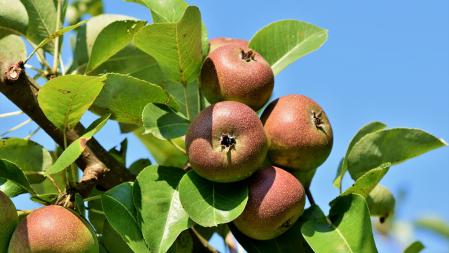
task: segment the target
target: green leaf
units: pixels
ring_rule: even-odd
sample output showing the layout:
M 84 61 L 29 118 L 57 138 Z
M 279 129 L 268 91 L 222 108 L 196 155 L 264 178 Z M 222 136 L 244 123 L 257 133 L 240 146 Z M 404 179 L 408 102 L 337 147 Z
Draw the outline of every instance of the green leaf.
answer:
M 135 161 L 129 166 L 129 170 L 131 174 L 137 176 L 144 168 L 149 166 L 151 165 L 151 161 L 148 159 L 143 159 L 143 158 Z
M 134 45 L 128 45 L 99 66 L 92 70 L 91 75 L 100 75 L 106 73 L 117 73 L 126 74 L 145 81 L 159 85 L 164 87 L 165 83 L 165 78 L 158 64 L 154 58 L 133 46 Z
M 156 137 L 162 139 L 171 139 L 179 137 L 185 135 L 190 124 L 189 120 L 187 119 L 181 114 L 174 111 L 170 108 L 163 105 L 153 104 L 149 103 L 151 104 L 146 105 L 143 111 L 142 115 L 143 126 L 145 129 L 145 134 L 151 134 Z
M 404 253 L 418 253 L 422 251 L 425 247 L 420 241 L 416 241 L 412 243 L 405 249 L 404 248 Z
M 152 24 L 140 30 L 136 35 L 134 41 L 136 46 L 156 59 L 168 79 L 177 83 L 181 83 L 186 86 L 197 78 L 202 64 L 201 20 L 201 16 L 198 7 L 188 7 L 185 12 L 181 20 L 177 23 Z
M 92 224 L 96 231 L 96 233 L 100 234 L 103 233 L 103 230 L 106 219 L 105 215 L 103 211 L 103 207 L 101 199 L 101 195 L 105 192 L 98 191 L 97 189 L 93 189 L 93 190 L 88 197 L 93 199 L 88 200 L 87 205 L 87 213 L 89 222 Z
M 199 83 L 198 81 L 194 81 L 186 86 L 180 85 L 176 83 L 166 83 L 164 86 L 167 91 L 172 95 L 179 106 L 179 111 L 185 115 L 189 119 L 194 119 L 195 117 L 201 110 L 200 102 Z
M 364 196 L 362 197 L 367 197 L 370 192 L 371 192 L 384 176 L 388 171 L 391 164 L 389 163 L 385 163 L 374 169 L 372 169 L 367 172 L 356 180 L 356 182 L 350 187 L 343 192 L 340 196 L 343 196 L 353 194 L 358 194 Z
M 420 241 L 416 241 L 412 243 L 404 250 L 404 253 L 418 253 L 422 251 L 425 247 Z
M 156 23 L 175 23 L 179 21 L 183 15 L 188 5 L 185 1 L 181 0 L 166 0 L 162 1 L 154 0 L 128 0 L 126 1 L 137 2 L 145 5 L 151 10 L 153 17 L 153 21 Z
M 11 34 L 25 35 L 27 30 L 28 22 L 28 14 L 23 4 L 18 0 L 0 0 L 0 38 L 2 35 Z
M 55 1 L 51 0 L 20 0 L 26 9 L 28 14 L 28 25 L 27 29 L 26 36 L 29 40 L 35 44 L 38 44 L 56 31 L 56 23 L 57 15 Z M 53 42 L 49 42 L 44 49 L 52 54 L 54 47 Z
M 441 139 L 439 139 L 430 134 L 418 129 L 398 128 L 381 130 L 368 134 L 363 137 L 355 144 L 346 158 L 348 169 L 353 179 L 356 179 L 371 169 L 375 168 L 385 163 L 397 164 L 437 148 L 448 145 Z
M 102 238 L 103 246 L 107 249 L 107 253 L 131 253 L 135 252 L 131 250 L 122 237 L 107 221 L 105 221 L 103 227 Z
M 87 14 L 91 16 L 95 16 L 99 15 L 103 13 L 103 5 L 102 0 L 75 0 L 71 2 L 71 3 L 68 7 L 66 17 L 69 23 L 69 24 L 73 24 L 77 23 L 82 20 L 80 19 Z
M 0 48 L 3 50 L 0 50 L 0 69 L 1 73 L 4 73 L 10 65 L 14 64 L 21 60 L 26 60 L 26 49 L 25 44 L 21 38 L 16 35 L 8 35 L 4 36 L 0 34 Z
M 304 212 L 302 219 L 306 220 L 301 229 L 302 234 L 315 253 L 326 252 L 346 252 L 350 253 L 355 252 L 365 252 L 363 253 L 377 252 L 371 228 L 370 214 L 365 201 L 363 197 L 355 194 L 345 196 L 341 197 L 336 200 L 330 210 L 329 217 L 326 217 L 322 211 L 318 206 L 313 206 Z
M 0 139 L 0 159 L 5 159 L 10 161 L 17 165 L 26 176 L 31 184 L 43 182 L 44 178 L 42 172 L 49 167 L 52 163 L 52 158 L 49 152 L 40 145 L 30 140 L 23 139 L 17 138 L 11 138 L 7 139 Z
M 76 72 L 79 73 L 84 72 L 90 57 L 93 45 L 100 32 L 107 26 L 115 21 L 122 20 L 135 20 L 135 18 L 130 17 L 121 15 L 109 14 L 102 14 L 89 19 L 85 26 L 80 27 L 77 33 L 73 55 L 73 62 L 71 66 L 68 71 L 68 73 Z
M 49 194 L 38 194 L 32 195 L 30 199 L 35 202 L 45 205 L 50 205 L 55 203 L 58 197 L 58 194 L 51 193 Z
M 345 157 L 348 156 L 354 145 L 363 137 L 368 134 L 385 128 L 387 126 L 386 125 L 380 122 L 372 122 L 362 127 L 353 138 L 350 143 L 346 153 Z M 333 184 L 336 188 L 340 188 L 341 190 L 341 184 L 343 177 L 347 170 L 347 166 L 345 158 L 344 157 L 339 166 L 336 177 L 333 182 Z
M 431 217 L 424 217 L 419 219 L 415 221 L 415 224 L 418 228 L 428 230 L 433 232 L 448 239 L 449 239 L 449 224 L 445 221 L 442 219 L 438 217 L 434 217 L 430 216 Z
M 173 144 L 166 140 L 162 140 L 153 136 L 152 134 L 143 135 L 143 127 L 134 131 L 135 136 L 141 141 L 151 154 L 155 160 L 159 165 L 178 167 L 183 167 L 187 162 L 187 158 L 186 154 L 173 145 L 175 144 L 181 147 L 184 147 L 184 141 L 182 137 L 172 140 Z
M 304 238 L 301 234 L 301 222 L 297 221 L 288 231 L 276 238 L 269 240 L 256 240 L 248 237 L 243 234 L 232 224 L 230 224 L 231 229 L 232 233 L 245 250 L 249 252 L 268 253 L 313 253 L 312 249 L 310 247 L 307 243 Z
M 63 152 L 55 162 L 55 163 L 48 168 L 45 172 L 48 175 L 56 174 L 62 171 L 66 168 L 70 166 L 82 153 L 85 149 L 89 140 L 105 125 L 109 118 L 109 114 L 98 119 L 91 124 L 87 130 L 88 131 L 78 139 L 71 143 Z
M 221 183 L 215 183 L 202 178 L 193 171 L 191 171 L 184 175 L 180 183 L 179 188 L 181 203 L 189 215 L 192 220 L 202 226 L 206 227 L 217 226 L 217 225 L 230 222 L 239 216 L 243 211 L 248 200 L 248 188 L 246 184 L 241 182 L 235 183 L 229 183 L 225 184 Z
M 194 249 L 193 241 L 192 236 L 189 232 L 190 231 L 183 231 L 178 237 L 174 243 L 167 252 L 168 253 L 190 253 L 195 252 Z
M 12 182 L 16 184 L 28 192 L 33 193 L 34 193 L 34 191 L 28 181 L 21 169 L 16 165 L 8 160 L 0 159 L 0 178 L 3 178 Z
M 82 196 L 78 193 L 76 193 L 75 196 L 74 209 L 81 217 L 85 218 L 85 210 L 84 202 Z
M 52 42 L 57 38 L 61 37 L 64 33 L 71 31 L 85 24 L 88 21 L 82 21 L 78 23 L 70 26 L 64 27 L 54 32 L 44 39 L 36 46 L 35 47 L 33 51 L 29 57 L 30 57 L 40 49 L 47 45 L 48 43 Z
M 59 128 L 73 128 L 80 120 L 83 115 L 89 108 L 100 93 L 103 87 L 103 83 L 107 77 L 103 76 L 97 77 L 76 75 L 67 75 L 54 78 L 47 82 L 40 90 L 38 96 L 39 105 L 49 120 Z
M 52 163 L 52 157 L 49 151 L 48 151 L 40 145 L 30 140 L 16 138 L 0 139 L 0 159 L 5 159 L 10 161 L 17 165 L 20 168 L 27 178 L 35 192 L 40 194 L 47 193 L 56 193 L 57 190 L 49 179 L 45 178 L 44 170 L 48 168 Z M 18 195 L 25 192 L 19 187 L 15 186 L 10 181 L 1 186 L 4 190 L 10 192 L 10 194 Z M 57 174 L 53 176 L 54 181 L 62 188 L 65 188 L 65 174 Z
M 282 70 L 290 64 L 302 57 L 320 48 L 327 39 L 328 35 L 326 30 L 305 22 L 294 20 L 285 20 L 272 23 L 258 31 L 250 41 L 250 47 L 254 49 L 258 52 L 271 64 L 274 74 L 278 74 Z
M 126 123 L 141 126 L 142 124 L 142 112 L 145 106 L 149 103 L 159 103 L 168 105 L 177 109 L 177 105 L 164 89 L 157 85 L 126 75 L 113 73 L 115 74 L 106 74 L 107 78 L 103 89 L 94 102 L 94 111 L 98 112 L 102 114 L 107 113 L 111 113 L 113 118 L 114 119 L 122 123 Z
M 86 72 L 89 73 L 128 45 L 132 41 L 134 34 L 138 31 L 145 25 L 144 21 L 123 20 L 119 21 L 116 21 L 110 24 L 103 29 L 98 35 L 93 45 L 89 61 L 87 67 Z
M 4 192 L 5 194 L 11 198 L 12 198 L 21 194 L 27 193 L 27 190 L 13 182 L 4 178 L 0 177 L 0 191 Z
M 129 247 L 135 252 L 149 252 L 143 239 L 142 235 L 136 215 L 136 210 L 133 201 L 133 188 L 132 183 L 126 182 L 112 188 L 102 195 L 102 203 L 104 212 L 109 224 L 118 232 Z
M 178 185 L 184 173 L 182 170 L 173 167 L 151 166 L 146 168 L 138 175 L 135 183 L 133 189 L 134 202 L 137 209 L 142 230 L 143 235 L 148 246 L 152 252 L 165 252 L 169 249 L 181 232 L 187 229 L 191 226 L 188 215 L 182 206 L 179 198 Z

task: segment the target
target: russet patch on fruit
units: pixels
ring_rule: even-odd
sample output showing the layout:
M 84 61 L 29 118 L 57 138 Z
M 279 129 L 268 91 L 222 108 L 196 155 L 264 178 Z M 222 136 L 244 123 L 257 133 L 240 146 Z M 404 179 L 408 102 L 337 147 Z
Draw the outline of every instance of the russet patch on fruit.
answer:
M 287 168 L 302 171 L 309 171 L 315 169 L 323 163 L 329 155 L 333 144 L 333 132 L 329 121 L 324 111 L 318 104 L 308 97 L 301 95 L 288 95 L 279 98 L 268 105 L 261 117 L 267 137 L 271 143 L 268 155 L 271 161 L 276 164 Z
M 234 221 L 234 225 L 244 234 L 254 239 L 261 240 L 266 240 L 274 238 L 285 232 L 294 224 L 304 211 L 305 201 L 305 192 L 301 183 L 290 173 L 280 168 L 272 166 L 268 166 L 255 173 L 249 180 L 249 197 L 248 202 L 242 214 Z
M 261 55 L 252 49 L 234 44 L 231 44 L 217 48 L 209 54 L 202 67 L 201 74 L 201 90 L 210 103 L 214 103 L 225 100 L 237 101 L 245 104 L 255 110 L 260 109 L 268 100 L 272 93 L 274 85 L 274 75 L 270 65 Z
M 205 109 L 194 119 L 189 128 L 186 137 L 186 149 L 191 167 L 201 176 L 209 180 L 217 182 L 233 182 L 241 180 L 248 177 L 260 167 L 266 156 L 268 145 L 261 121 L 253 110 L 242 103 L 231 101 L 224 101 L 212 105 Z

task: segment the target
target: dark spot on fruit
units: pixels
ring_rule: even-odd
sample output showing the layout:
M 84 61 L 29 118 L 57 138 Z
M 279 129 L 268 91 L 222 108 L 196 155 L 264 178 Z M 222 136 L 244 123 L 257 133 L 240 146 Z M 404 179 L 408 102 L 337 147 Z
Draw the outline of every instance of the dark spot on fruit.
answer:
M 289 228 L 292 224 L 291 225 L 291 220 L 289 219 L 281 225 L 281 228 Z
M 227 134 L 222 134 L 220 138 L 220 144 L 222 148 L 222 149 L 226 149 L 229 150 L 235 148 L 236 142 L 236 140 L 234 136 Z
M 255 55 L 257 55 L 253 52 L 255 51 L 250 50 L 248 51 L 244 51 L 242 48 L 241 52 L 241 56 L 242 60 L 243 60 L 247 61 L 245 62 L 256 61 L 255 59 Z

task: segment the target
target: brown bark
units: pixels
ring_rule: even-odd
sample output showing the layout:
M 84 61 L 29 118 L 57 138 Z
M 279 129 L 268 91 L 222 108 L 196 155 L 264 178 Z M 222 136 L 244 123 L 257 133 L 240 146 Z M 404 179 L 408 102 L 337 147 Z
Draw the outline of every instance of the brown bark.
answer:
M 64 136 L 63 131 L 50 122 L 38 105 L 37 96 L 39 87 L 34 81 L 25 74 L 22 61 L 12 65 L 5 70 L 1 72 L 0 81 L 0 92 L 2 93 L 34 121 L 60 146 L 64 147 Z M 80 157 L 76 160 L 76 164 L 83 170 L 83 176 L 75 190 L 86 197 L 97 184 L 104 189 L 108 189 L 122 182 L 132 180 L 132 175 L 117 161 L 93 138 L 87 142 L 86 148 Z M 67 131 L 66 135 L 67 145 L 76 140 L 85 132 L 85 128 L 79 123 L 75 128 Z

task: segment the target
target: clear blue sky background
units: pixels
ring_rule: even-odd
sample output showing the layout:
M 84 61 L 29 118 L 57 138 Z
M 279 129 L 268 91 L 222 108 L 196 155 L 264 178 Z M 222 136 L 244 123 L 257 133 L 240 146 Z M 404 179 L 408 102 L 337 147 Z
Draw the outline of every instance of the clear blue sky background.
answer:
M 221 1 L 188 1 L 200 7 L 210 38 L 222 36 L 250 39 L 257 30 L 274 21 L 284 19 L 296 19 L 309 22 L 329 30 L 329 40 L 321 49 L 291 65 L 276 77 L 274 97 L 295 93 L 307 95 L 319 103 L 327 113 L 333 126 L 335 142 L 331 155 L 318 171 L 312 185 L 312 191 L 319 205 L 328 210 L 327 203 L 339 193 L 332 185 L 339 159 L 343 156 L 351 138 L 362 125 L 375 120 L 381 121 L 392 127 L 407 127 L 420 128 L 448 141 L 449 137 L 449 0 L 358 1 L 354 0 L 332 1 L 242 1 L 235 0 Z M 392 168 L 382 182 L 396 194 L 403 188 L 408 194 L 399 209 L 397 218 L 403 221 L 411 221 L 426 214 L 437 214 L 449 223 L 449 148 L 442 148 Z M 151 21 L 148 11 L 139 5 L 117 1 L 106 1 L 106 12 L 123 14 Z M 418 231 L 416 238 L 422 240 L 427 247 L 426 252 L 448 252 L 448 243 L 428 233 Z M 98 138 L 109 148 L 118 144 L 125 137 L 119 135 L 117 124 L 109 123 L 109 128 L 99 133 Z M 129 161 L 148 156 L 144 148 L 131 135 Z M 400 252 L 396 243 L 377 237 L 379 252 Z M 19 122 L 24 116 L 0 120 L 0 133 Z M 41 132 L 33 139 L 50 148 L 54 147 L 45 134 Z M 15 110 L 12 105 L 0 96 L 0 113 Z M 19 208 L 30 208 L 30 203 L 25 196 L 14 199 Z M 32 130 L 34 126 L 29 126 L 22 130 L 15 132 L 14 136 L 24 136 Z M 67 42 L 64 48 L 65 62 L 70 62 L 71 55 Z M 345 187 L 353 183 L 346 177 Z

